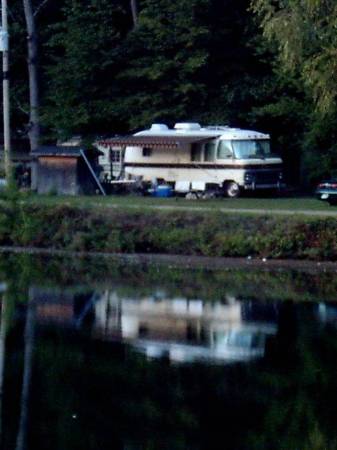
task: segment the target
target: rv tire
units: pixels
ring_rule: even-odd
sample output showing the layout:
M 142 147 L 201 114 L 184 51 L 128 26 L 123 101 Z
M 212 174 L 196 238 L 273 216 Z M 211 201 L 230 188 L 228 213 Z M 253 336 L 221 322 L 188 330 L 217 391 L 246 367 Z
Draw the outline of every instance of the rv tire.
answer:
M 240 188 L 238 184 L 236 182 L 230 181 L 231 182 L 226 182 L 224 185 L 224 192 L 227 197 L 232 198 L 236 198 L 240 196 Z

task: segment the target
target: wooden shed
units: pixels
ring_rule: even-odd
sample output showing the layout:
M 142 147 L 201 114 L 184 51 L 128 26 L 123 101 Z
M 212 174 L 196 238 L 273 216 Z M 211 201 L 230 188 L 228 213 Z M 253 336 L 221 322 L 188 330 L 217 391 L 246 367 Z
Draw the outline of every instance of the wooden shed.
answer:
M 99 151 L 86 152 L 83 148 L 75 146 L 41 146 L 33 154 L 35 158 L 35 169 L 32 174 L 32 183 L 39 194 L 48 194 L 53 193 L 61 195 L 95 194 L 97 190 L 101 191 L 101 186 L 98 179 L 98 167 L 96 162 Z

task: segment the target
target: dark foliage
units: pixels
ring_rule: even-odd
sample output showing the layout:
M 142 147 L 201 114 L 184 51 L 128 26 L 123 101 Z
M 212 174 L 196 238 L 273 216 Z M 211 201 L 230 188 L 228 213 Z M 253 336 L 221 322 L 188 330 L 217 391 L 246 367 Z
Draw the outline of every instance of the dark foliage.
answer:
M 225 256 L 253 256 L 273 258 L 299 258 L 318 260 L 337 260 L 337 229 L 335 219 L 324 219 L 306 220 L 266 216 L 256 217 L 214 213 L 178 212 L 142 212 L 108 211 L 102 212 L 66 207 L 54 207 L 24 206 L 19 204 L 0 209 L 0 245 L 46 248 L 74 251 L 120 253 L 162 253 L 182 255 Z
M 171 125 L 178 121 L 192 120 L 207 124 L 225 124 L 259 129 L 272 134 L 275 147 L 284 157 L 288 182 L 315 181 L 337 169 L 334 127 L 336 121 L 335 90 L 329 88 L 334 72 L 333 65 L 330 78 L 328 61 L 334 53 L 334 16 L 330 10 L 318 7 L 315 2 L 271 2 L 267 0 L 255 0 L 251 9 L 251 0 L 143 0 L 138 3 L 139 14 L 137 26 L 133 25 L 130 2 L 126 0 L 64 0 L 56 2 L 35 2 L 37 26 L 39 30 L 41 102 L 41 114 L 44 140 L 50 141 L 77 133 L 84 136 L 111 135 L 128 132 L 147 127 L 154 121 L 165 122 Z M 16 134 L 22 137 L 27 135 L 28 89 L 26 59 L 26 35 L 21 0 L 14 0 L 10 9 L 12 82 L 12 122 Z M 301 3 L 298 13 L 299 27 L 287 19 Z M 284 33 L 278 32 L 283 22 L 277 21 L 277 11 L 284 22 Z M 274 5 L 268 17 L 268 3 Z M 315 38 L 310 40 L 310 30 L 315 32 Z M 319 61 L 314 55 L 321 55 Z

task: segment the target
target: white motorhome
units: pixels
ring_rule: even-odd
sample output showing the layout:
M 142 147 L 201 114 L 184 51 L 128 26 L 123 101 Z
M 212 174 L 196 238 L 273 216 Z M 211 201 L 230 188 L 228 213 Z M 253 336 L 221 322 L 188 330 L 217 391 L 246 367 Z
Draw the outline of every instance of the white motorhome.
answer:
M 121 166 L 124 178 L 131 178 L 140 179 L 146 182 L 151 182 L 156 179 L 172 185 L 177 192 L 190 192 L 223 191 L 228 197 L 237 197 L 241 190 L 274 189 L 279 189 L 283 186 L 282 161 L 280 157 L 272 153 L 270 147 L 270 136 L 260 132 L 222 126 L 209 126 L 203 127 L 196 123 L 177 123 L 172 130 L 163 124 L 153 124 L 151 128 L 126 137 L 116 138 L 100 142 L 100 148 L 115 148 L 120 145 L 123 156 Z

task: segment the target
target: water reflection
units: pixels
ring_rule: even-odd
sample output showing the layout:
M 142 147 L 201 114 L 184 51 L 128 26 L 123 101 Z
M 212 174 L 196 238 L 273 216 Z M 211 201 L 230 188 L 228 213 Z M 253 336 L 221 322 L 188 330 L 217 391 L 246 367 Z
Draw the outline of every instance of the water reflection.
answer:
M 324 303 L 319 303 L 317 306 L 317 315 L 319 320 L 324 323 L 334 325 L 332 326 L 337 327 L 337 305 Z
M 0 283 L 1 310 L 0 331 L 0 441 L 1 443 L 2 431 L 2 424 L 3 402 L 3 393 L 4 371 L 5 356 L 6 330 L 7 326 L 6 315 L 7 317 L 6 310 L 7 305 L 6 294 L 7 287 L 6 283 Z
M 0 363 L 4 369 L 0 384 L 4 386 L 1 448 L 5 450 L 42 449 L 54 450 L 101 449 L 134 450 L 221 450 L 225 447 L 237 450 L 320 450 L 337 448 L 337 434 L 335 429 L 337 385 L 337 305 L 322 298 L 317 302 L 297 303 L 291 300 L 277 301 L 273 298 L 260 301 L 256 299 L 259 282 L 246 294 L 234 295 L 234 289 L 229 283 L 219 292 L 209 293 L 207 298 L 183 284 L 174 289 L 161 282 L 132 286 L 123 279 L 117 284 L 115 275 L 114 282 L 94 283 L 81 282 L 64 285 L 27 279 L 16 283 L 7 279 L 0 287 L 1 308 Z
M 151 295 L 135 298 L 120 295 L 116 290 L 108 290 L 101 292 L 74 293 L 34 287 L 31 291 L 32 299 L 36 305 L 37 320 L 42 323 L 60 323 L 78 328 L 89 323 L 94 336 L 105 340 L 118 339 L 124 340 L 151 358 L 165 357 L 174 362 L 189 362 L 206 359 L 219 362 L 244 361 L 263 356 L 268 337 L 276 334 L 278 309 L 273 303 L 262 306 L 255 302 L 240 301 L 229 295 L 222 301 L 205 302 L 201 299 L 189 299 L 182 297 L 169 298 L 165 291 L 156 291 Z

